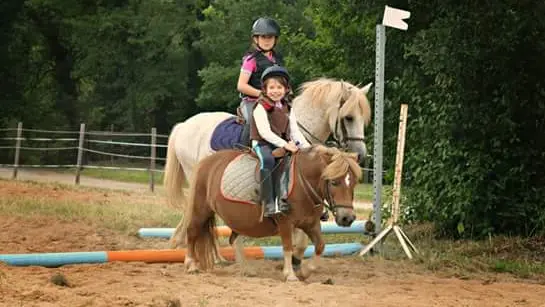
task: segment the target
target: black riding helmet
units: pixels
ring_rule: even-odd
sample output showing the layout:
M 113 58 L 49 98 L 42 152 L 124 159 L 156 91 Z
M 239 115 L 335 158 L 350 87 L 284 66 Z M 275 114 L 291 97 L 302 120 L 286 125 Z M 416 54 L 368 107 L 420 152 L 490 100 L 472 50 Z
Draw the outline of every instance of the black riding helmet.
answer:
M 271 77 L 277 76 L 285 78 L 289 85 L 290 83 L 290 76 L 286 68 L 282 66 L 276 65 L 274 65 L 269 67 L 262 73 L 261 80 L 261 82 L 263 85 L 265 80 Z
M 252 29 L 252 36 L 263 35 L 269 35 L 276 36 L 276 37 L 280 36 L 280 27 L 276 21 L 274 19 L 266 17 L 261 17 L 256 20 L 253 24 Z

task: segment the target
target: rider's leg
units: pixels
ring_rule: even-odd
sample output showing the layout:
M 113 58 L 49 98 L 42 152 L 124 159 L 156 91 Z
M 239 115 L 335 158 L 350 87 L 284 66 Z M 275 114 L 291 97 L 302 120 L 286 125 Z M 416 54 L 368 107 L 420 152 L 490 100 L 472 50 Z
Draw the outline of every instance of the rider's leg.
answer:
M 261 185 L 260 194 L 261 202 L 264 206 L 264 217 L 270 217 L 280 212 L 276 207 L 275 196 L 274 184 L 273 171 L 275 164 L 275 160 L 272 154 L 272 149 L 270 145 L 266 144 L 257 144 L 254 146 L 254 150 L 259 158 L 260 162 L 260 179 Z
M 252 101 L 250 101 L 242 100 L 241 104 L 241 108 L 245 121 L 241 135 L 240 142 L 241 145 L 245 146 L 249 146 L 250 144 L 250 133 L 252 121 L 253 113 L 253 109 L 256 102 Z
M 282 170 L 279 167 L 276 175 L 275 182 L 277 183 L 277 187 L 276 191 L 277 191 L 278 202 L 279 212 L 287 213 L 290 209 L 288 201 L 287 203 L 289 184 L 289 175 L 291 164 L 291 156 L 289 155 L 284 157 L 283 166 Z

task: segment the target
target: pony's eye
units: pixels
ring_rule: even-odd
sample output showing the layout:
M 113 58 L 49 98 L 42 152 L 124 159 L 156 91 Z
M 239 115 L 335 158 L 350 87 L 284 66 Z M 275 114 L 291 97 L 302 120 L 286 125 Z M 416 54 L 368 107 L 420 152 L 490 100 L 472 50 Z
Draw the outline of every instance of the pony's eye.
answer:
M 332 180 L 334 181 L 331 181 L 331 185 L 334 186 L 338 186 L 339 184 L 340 183 L 336 180 Z
M 344 119 L 349 122 L 353 121 L 353 117 L 349 115 L 350 116 L 345 116 Z

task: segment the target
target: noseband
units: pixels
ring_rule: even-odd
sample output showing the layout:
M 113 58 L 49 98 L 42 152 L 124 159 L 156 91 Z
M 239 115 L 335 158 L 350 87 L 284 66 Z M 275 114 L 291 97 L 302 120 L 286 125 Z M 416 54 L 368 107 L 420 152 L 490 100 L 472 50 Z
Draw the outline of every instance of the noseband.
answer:
M 362 137 L 355 137 L 347 136 L 348 132 L 346 126 L 345 121 L 340 119 L 338 115 L 337 118 L 335 126 L 335 130 L 333 133 L 333 144 L 343 149 L 347 149 L 348 147 L 348 142 L 353 141 L 360 141 L 364 142 L 366 138 Z M 341 137 L 339 141 L 336 135 L 338 128 L 340 122 L 341 133 Z M 341 108 L 343 103 L 342 102 L 339 108 L 340 109 Z
M 345 100 L 341 100 L 337 113 L 337 117 L 334 130 L 333 133 L 333 141 L 335 145 L 341 147 L 339 148 L 346 149 L 348 146 L 348 142 L 353 141 L 360 141 L 364 142 L 366 138 L 362 137 L 352 137 L 348 136 L 348 134 L 345 121 L 340 118 L 340 109 L 342 108 L 346 101 Z M 338 138 L 336 134 L 337 134 L 339 123 L 340 125 L 341 131 L 341 135 L 340 139 Z
M 332 212 L 335 218 L 337 214 L 336 209 L 338 208 L 342 208 L 353 209 L 353 205 L 337 204 L 333 198 L 332 199 L 330 188 L 331 182 L 330 180 L 326 180 L 324 181 L 325 185 L 325 200 L 326 202 L 321 201 L 327 209 Z

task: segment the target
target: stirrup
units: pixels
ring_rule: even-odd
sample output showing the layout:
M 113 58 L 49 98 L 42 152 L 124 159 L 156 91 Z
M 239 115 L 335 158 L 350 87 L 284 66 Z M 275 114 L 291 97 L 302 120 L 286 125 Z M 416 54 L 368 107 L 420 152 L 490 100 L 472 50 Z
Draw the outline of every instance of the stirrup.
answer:
M 265 205 L 265 209 L 263 214 L 265 218 L 266 217 L 271 217 L 278 216 L 276 215 L 287 213 L 283 211 L 282 211 L 280 207 L 279 198 L 277 197 L 275 197 L 274 202 L 274 206 L 270 212 L 267 212 L 267 205 Z

